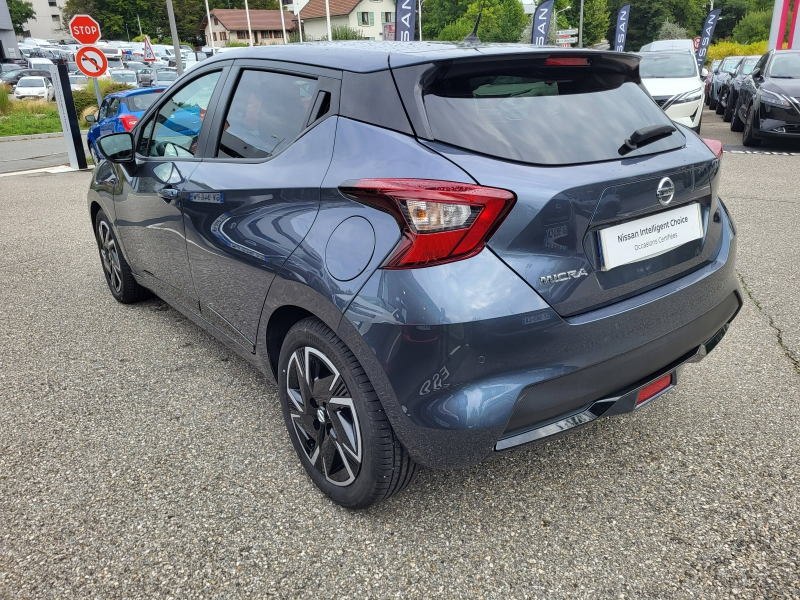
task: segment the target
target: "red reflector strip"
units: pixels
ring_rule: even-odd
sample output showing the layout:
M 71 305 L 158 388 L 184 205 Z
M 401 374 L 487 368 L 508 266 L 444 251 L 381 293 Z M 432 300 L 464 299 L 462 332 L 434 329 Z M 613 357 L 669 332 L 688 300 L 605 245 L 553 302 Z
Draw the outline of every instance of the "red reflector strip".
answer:
M 655 396 L 669 387 L 672 382 L 672 374 L 668 374 L 643 388 L 639 391 L 636 402 L 636 405 L 641 404 Z

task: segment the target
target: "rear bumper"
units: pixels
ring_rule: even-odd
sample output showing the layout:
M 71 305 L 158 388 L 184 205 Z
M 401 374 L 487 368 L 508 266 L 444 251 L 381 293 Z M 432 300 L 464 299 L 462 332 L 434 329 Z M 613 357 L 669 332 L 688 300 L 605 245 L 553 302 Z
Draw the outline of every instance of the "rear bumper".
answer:
M 429 467 L 444 468 L 473 465 L 497 449 L 543 438 L 543 428 L 588 411 L 580 418 L 623 412 L 629 394 L 664 372 L 676 372 L 678 367 L 704 351 L 735 316 L 742 303 L 735 270 L 736 234 L 727 214 L 722 209 L 723 233 L 717 250 L 708 265 L 684 277 L 615 304 L 574 317 L 560 318 L 524 281 L 487 250 L 472 259 L 426 269 L 376 272 L 349 307 L 338 332 L 361 362 L 376 389 L 396 433 L 416 461 Z

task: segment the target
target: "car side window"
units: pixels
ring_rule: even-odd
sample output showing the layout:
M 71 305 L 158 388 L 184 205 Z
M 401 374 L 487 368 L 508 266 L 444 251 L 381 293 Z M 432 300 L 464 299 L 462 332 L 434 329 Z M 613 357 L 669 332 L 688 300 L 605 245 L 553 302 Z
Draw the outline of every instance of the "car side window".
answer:
M 112 117 L 116 115 L 118 111 L 120 102 L 119 98 L 115 98 L 111 103 L 108 108 L 107 117 Z
M 759 60 L 754 69 L 757 68 L 759 69 L 759 75 L 764 76 L 765 68 L 769 58 L 769 54 L 764 54 Z
M 99 110 L 97 119 L 98 121 L 103 119 L 106 118 L 108 110 L 109 102 L 111 102 L 107 99 L 102 102 L 102 103 Z
M 316 80 L 300 76 L 256 70 L 244 70 L 240 77 L 225 118 L 217 150 L 217 157 L 253 159 L 272 157 L 286 149 L 303 130 L 310 109 L 314 101 L 317 84 Z
M 141 155 L 148 156 L 160 156 L 191 157 L 195 155 L 197 141 L 210 100 L 220 75 L 219 70 L 199 77 L 170 96 L 166 102 L 162 105 L 152 121 L 146 126 L 138 148 Z

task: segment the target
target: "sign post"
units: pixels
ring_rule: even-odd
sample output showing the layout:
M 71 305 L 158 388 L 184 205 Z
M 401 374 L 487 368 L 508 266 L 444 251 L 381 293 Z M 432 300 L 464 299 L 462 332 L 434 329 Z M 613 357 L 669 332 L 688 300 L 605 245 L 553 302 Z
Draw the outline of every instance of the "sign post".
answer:
M 67 151 L 71 168 L 76 169 L 87 169 L 87 164 L 71 89 L 66 64 L 61 62 L 49 66 L 55 91 L 55 98 L 67 147 Z

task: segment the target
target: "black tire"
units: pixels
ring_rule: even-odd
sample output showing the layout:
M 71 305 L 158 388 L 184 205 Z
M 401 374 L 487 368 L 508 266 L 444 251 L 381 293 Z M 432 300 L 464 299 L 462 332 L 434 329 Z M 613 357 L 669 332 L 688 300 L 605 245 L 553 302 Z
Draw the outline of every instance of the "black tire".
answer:
M 734 110 L 730 98 L 729 99 L 726 108 L 723 115 L 723 122 L 731 122 L 733 115 Z
M 744 128 L 744 122 L 740 118 L 738 112 L 740 106 L 736 106 L 732 114 L 730 122 L 730 130 L 733 132 L 742 132 Z
M 721 102 L 718 102 L 715 108 L 715 114 L 720 115 L 724 113 L 725 108 L 722 104 Z M 721 96 L 722 98 L 722 92 L 720 92 Z
M 716 109 L 718 103 L 716 99 L 712 98 L 710 98 L 709 103 L 709 109 L 714 110 Z
M 111 294 L 119 302 L 125 304 L 137 302 L 148 298 L 151 294 L 148 290 L 137 283 L 125 258 L 121 251 L 113 229 L 104 212 L 100 210 L 96 216 L 94 229 L 102 267 Z
M 742 142 L 744 146 L 759 146 L 762 140 L 754 138 L 753 133 L 754 107 L 751 105 L 748 110 L 747 115 L 747 119 L 742 136 Z
M 316 486 L 336 504 L 353 509 L 364 508 L 381 501 L 405 489 L 414 477 L 417 467 L 395 435 L 378 397 L 363 368 L 344 342 L 329 328 L 316 318 L 310 317 L 299 322 L 290 329 L 281 348 L 278 369 L 279 397 L 289 437 L 306 471 Z M 304 387 L 301 381 L 309 381 L 313 383 Z

